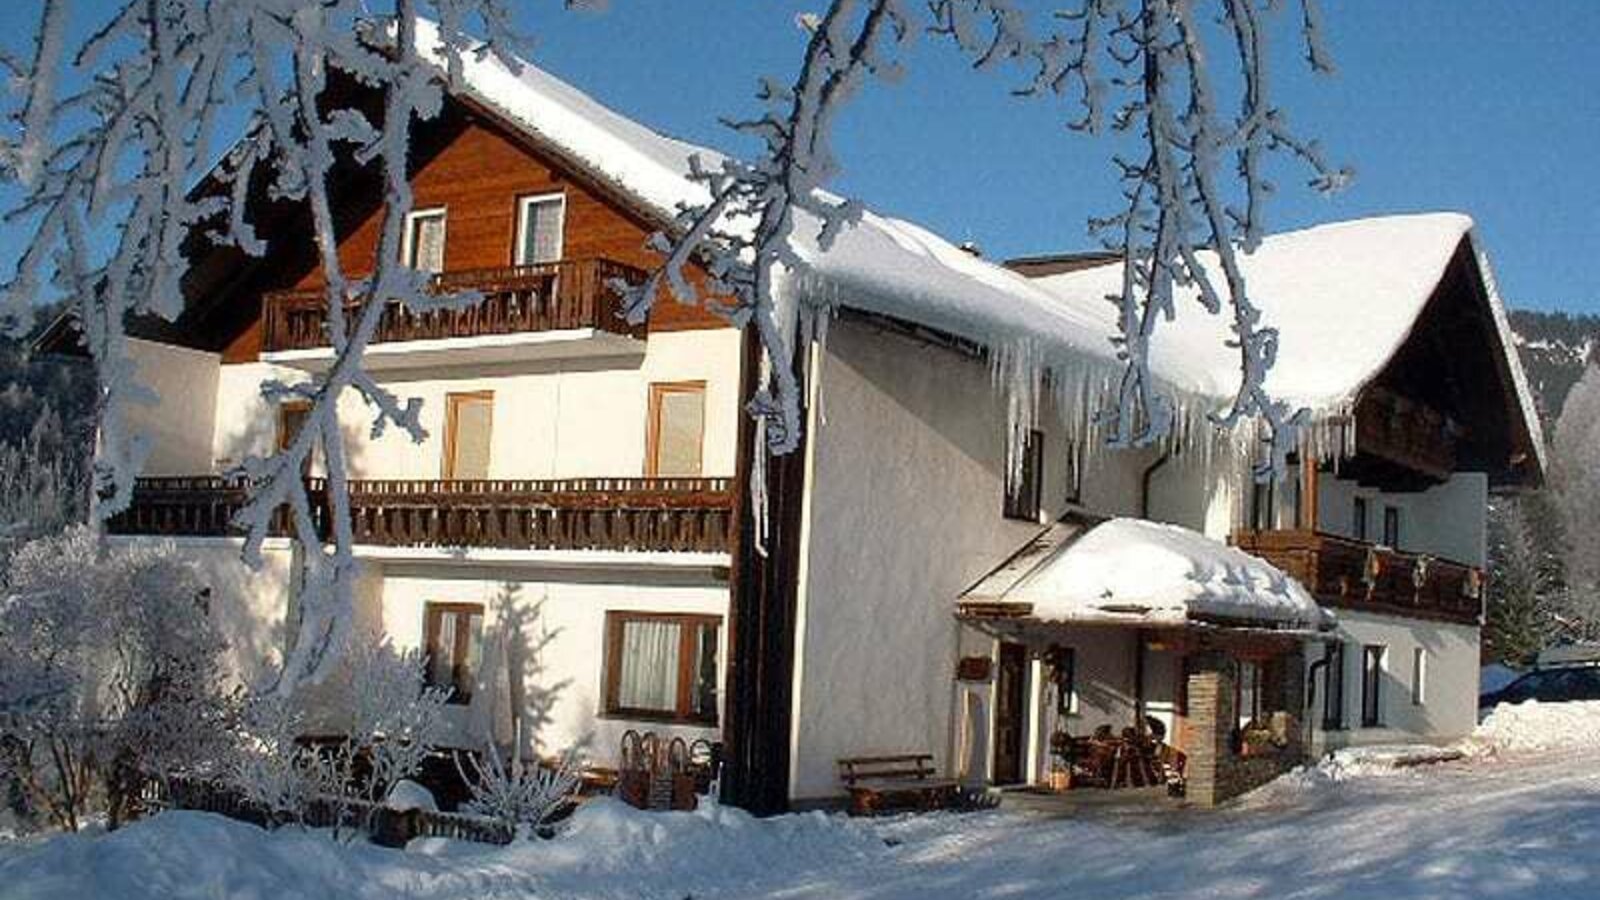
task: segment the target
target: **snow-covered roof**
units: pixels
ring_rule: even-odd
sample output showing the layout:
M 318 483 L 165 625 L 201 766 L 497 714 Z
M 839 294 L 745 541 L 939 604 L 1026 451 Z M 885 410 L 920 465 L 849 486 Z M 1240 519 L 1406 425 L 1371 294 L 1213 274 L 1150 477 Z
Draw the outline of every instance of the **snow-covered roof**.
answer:
M 1265 237 L 1253 252 L 1239 257 L 1252 300 L 1262 311 L 1265 324 L 1279 329 L 1279 356 L 1266 381 L 1271 395 L 1322 414 L 1339 412 L 1384 368 L 1407 338 L 1474 224 L 1469 217 L 1455 212 L 1388 216 L 1332 223 Z M 1168 380 L 1211 397 L 1231 397 L 1239 382 L 1238 355 L 1225 345 L 1229 335 L 1227 317 L 1206 314 L 1193 288 L 1179 288 L 1175 321 L 1159 331 L 1152 347 L 1152 368 Z M 1063 303 L 1096 320 L 1104 334 L 1114 333 L 1116 312 L 1106 297 L 1121 291 L 1122 268 L 1118 263 L 1037 278 L 1037 283 Z M 1499 335 L 1503 351 L 1517 374 L 1521 371 L 1509 329 Z M 1202 265 L 1221 283 L 1216 254 L 1202 253 Z M 1489 291 L 1499 321 L 1505 319 L 1498 297 Z M 1529 404 L 1525 411 L 1535 429 L 1538 421 Z M 1519 389 L 1525 402 L 1531 400 L 1524 383 Z
M 1195 622 L 1309 630 L 1321 629 L 1326 615 L 1298 582 L 1266 561 L 1182 527 L 1129 518 L 1116 518 L 1097 523 L 1069 516 L 1045 532 L 959 598 L 963 609 L 1050 623 L 1121 624 L 1179 626 Z
M 1114 349 L 1093 318 L 1059 302 L 1029 279 L 994 263 L 977 258 L 918 225 L 867 210 L 858 225 L 845 229 L 827 254 L 803 245 L 817 231 L 806 213 L 797 213 L 799 251 L 814 269 L 799 281 L 804 290 L 823 293 L 843 304 L 901 318 L 992 346 L 1034 341 L 1056 345 L 1065 355 L 1114 364 Z M 570 85 L 524 61 L 516 71 L 492 55 L 464 54 L 453 92 L 470 98 L 611 186 L 628 194 L 666 222 L 685 204 L 702 204 L 709 198 L 704 186 L 690 178 L 692 156 L 711 169 L 724 157 L 719 151 L 666 137 L 610 109 Z M 444 71 L 435 24 L 418 21 L 418 52 Z
M 974 256 L 920 226 L 867 210 L 857 225 L 843 229 L 827 254 L 805 245 L 818 230 L 805 212 L 796 213 L 798 252 L 812 267 L 792 284 L 813 299 L 895 317 L 976 342 L 1021 365 L 1073 373 L 1089 393 L 1108 390 L 1123 366 L 1115 354 L 1116 310 L 1106 296 L 1120 291 L 1120 264 L 1034 279 Z M 1267 379 L 1268 391 L 1329 421 L 1346 422 L 1350 403 L 1402 345 L 1473 222 L 1463 215 L 1449 213 L 1383 217 L 1331 224 L 1267 237 L 1243 263 L 1253 301 L 1281 336 L 1279 360 Z M 707 201 L 706 187 L 690 177 L 692 156 L 712 168 L 724 157 L 719 151 L 660 135 L 527 62 L 513 68 L 492 55 L 464 54 L 454 92 L 469 97 L 667 222 L 685 205 Z M 1176 322 L 1160 330 L 1153 345 L 1152 373 L 1190 417 L 1201 418 L 1230 402 L 1240 377 L 1225 317 L 1209 315 L 1189 297 L 1180 297 Z M 1538 422 L 1486 263 L 1480 258 L 1504 352 L 1512 368 L 1529 430 L 1537 437 Z M 436 26 L 423 20 L 418 26 L 419 51 L 443 70 Z

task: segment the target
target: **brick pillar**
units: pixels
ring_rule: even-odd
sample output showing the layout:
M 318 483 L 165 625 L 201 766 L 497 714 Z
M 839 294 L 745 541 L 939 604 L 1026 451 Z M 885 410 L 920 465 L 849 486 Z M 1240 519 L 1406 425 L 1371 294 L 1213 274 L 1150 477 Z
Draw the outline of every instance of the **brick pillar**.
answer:
M 1228 796 L 1224 783 L 1232 754 L 1230 738 L 1236 716 L 1234 708 L 1234 676 L 1230 662 L 1221 654 L 1210 653 L 1192 658 L 1192 671 L 1187 680 L 1187 758 L 1185 774 L 1187 799 L 1194 804 L 1208 808 L 1213 807 Z

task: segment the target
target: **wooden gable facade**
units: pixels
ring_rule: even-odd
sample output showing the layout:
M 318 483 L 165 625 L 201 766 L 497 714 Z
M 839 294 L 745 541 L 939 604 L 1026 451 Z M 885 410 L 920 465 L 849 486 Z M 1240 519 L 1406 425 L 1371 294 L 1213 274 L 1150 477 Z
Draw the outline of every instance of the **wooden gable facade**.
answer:
M 440 116 L 413 126 L 413 210 L 446 209 L 444 272 L 502 270 L 514 264 L 519 200 L 530 196 L 560 194 L 565 200 L 562 259 L 611 261 L 647 271 L 660 263 L 659 255 L 645 246 L 650 234 L 667 226 L 621 191 L 586 173 L 582 167 L 470 99 L 449 97 Z M 137 335 L 221 353 L 224 363 L 254 362 L 263 350 L 263 298 L 275 291 L 319 288 L 323 277 L 304 204 L 271 198 L 265 175 L 252 182 L 246 214 L 260 236 L 268 242 L 267 253 L 255 258 L 234 247 L 216 246 L 196 233 L 187 246 L 192 269 L 185 283 L 186 310 L 175 323 L 140 322 L 131 329 Z M 377 164 L 359 166 L 343 158 L 335 171 L 330 198 L 334 204 L 340 256 L 347 277 L 359 278 L 371 273 L 383 212 Z M 648 330 L 659 331 L 729 327 L 726 320 L 703 305 L 683 305 L 664 292 L 649 315 Z M 695 269 L 691 279 L 704 284 L 705 272 Z

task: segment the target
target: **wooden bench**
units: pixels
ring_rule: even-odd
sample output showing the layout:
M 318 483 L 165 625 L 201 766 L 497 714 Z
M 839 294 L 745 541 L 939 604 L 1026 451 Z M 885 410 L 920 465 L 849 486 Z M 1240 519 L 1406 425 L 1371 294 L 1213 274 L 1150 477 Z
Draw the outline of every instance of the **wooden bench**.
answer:
M 959 784 L 956 780 L 936 777 L 931 753 L 842 758 L 837 761 L 841 780 L 850 796 L 849 814 L 857 816 L 869 816 L 888 809 L 914 809 L 926 811 L 951 807 L 957 796 Z

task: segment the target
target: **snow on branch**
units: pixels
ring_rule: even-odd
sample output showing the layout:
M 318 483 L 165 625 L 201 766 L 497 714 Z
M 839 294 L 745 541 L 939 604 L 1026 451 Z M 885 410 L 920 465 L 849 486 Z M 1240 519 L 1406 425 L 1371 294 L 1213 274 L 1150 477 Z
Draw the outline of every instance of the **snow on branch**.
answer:
M 140 383 L 128 351 L 126 321 L 136 314 L 172 320 L 185 310 L 184 283 L 195 235 L 258 256 L 270 250 L 249 225 L 251 184 L 264 179 L 273 197 L 303 202 L 309 211 L 326 301 L 325 327 L 336 356 L 326 372 L 299 384 L 265 383 L 261 391 L 270 402 L 294 396 L 311 402 L 306 424 L 288 449 L 240 465 L 253 491 L 238 520 L 247 530 L 245 558 L 256 563 L 271 520 L 286 504 L 303 549 L 299 635 L 280 682 L 284 690 L 325 673 L 347 638 L 355 570 L 340 399 L 351 392 L 364 401 L 374 433 L 392 426 L 421 441 L 420 400 L 399 398 L 368 377 L 362 360 L 388 302 L 427 310 L 478 302 L 477 294 L 434 295 L 429 278 L 401 262 L 401 231 L 411 204 L 407 158 L 412 122 L 438 113 L 442 100 L 439 72 L 422 53 L 442 58 L 447 78 L 459 72 L 462 53 L 506 55 L 520 45 L 506 0 L 396 0 L 392 16 L 371 17 L 363 0 L 129 0 L 77 45 L 70 44 L 67 0 L 45 0 L 31 64 L 7 61 L 29 85 L 0 144 L 0 164 L 23 191 L 6 220 L 32 229 L 15 275 L 5 286 L 0 312 L 23 310 L 50 290 L 70 300 L 96 367 L 100 389 L 100 444 L 95 481 L 101 519 L 126 509 L 147 446 L 125 426 L 126 404 L 156 399 Z M 380 171 L 384 205 L 379 241 L 364 278 L 351 279 L 340 260 L 330 191 L 335 162 L 347 158 Z M 381 96 L 382 117 L 376 123 L 328 87 L 335 76 L 349 79 Z M 418 9 L 425 5 L 438 15 L 438 47 L 418 48 Z M 224 132 L 220 112 L 242 107 L 251 120 L 242 137 Z M 308 484 L 302 472 L 315 455 L 326 468 L 326 486 Z M 482 27 L 488 41 L 467 36 L 467 25 Z M 217 150 L 231 141 L 234 148 L 216 163 Z
M 1296 138 L 1270 96 L 1266 31 L 1287 0 L 1085 0 L 1051 19 L 1057 31 L 1045 32 L 1012 0 L 929 0 L 925 31 L 952 41 L 979 69 L 1011 64 L 1026 72 L 1016 94 L 1065 99 L 1082 109 L 1069 126 L 1098 133 L 1109 119 L 1113 130 L 1139 137 L 1143 158 L 1116 158 L 1127 204 L 1119 213 L 1091 221 L 1092 232 L 1121 254 L 1125 267 L 1123 290 L 1111 299 L 1120 309 L 1119 352 L 1126 366 L 1112 401 L 1099 417 L 1112 446 L 1141 446 L 1164 440 L 1173 432 L 1176 406 L 1149 371 L 1149 354 L 1159 326 L 1174 317 L 1175 286 L 1195 286 L 1207 311 L 1230 316 L 1241 381 L 1230 404 L 1210 417 L 1225 431 L 1252 420 L 1266 447 L 1257 477 L 1280 473 L 1306 415 L 1269 396 L 1265 381 L 1277 354 L 1277 337 L 1250 296 L 1238 259 L 1261 239 L 1264 204 L 1272 189 L 1262 164 L 1271 153 L 1287 154 L 1308 166 L 1312 188 L 1328 192 L 1344 186 L 1351 174 L 1328 164 L 1317 144 Z M 734 298 L 727 312 L 736 324 L 754 323 L 765 355 L 761 386 L 750 402 L 771 454 L 785 453 L 797 446 L 801 421 L 799 389 L 791 375 L 797 340 L 814 333 L 817 311 L 779 291 L 780 277 L 804 272 L 795 242 L 813 241 L 825 253 L 836 234 L 859 219 L 859 210 L 820 189 L 837 168 L 827 136 L 840 107 L 867 74 L 898 75 L 887 54 L 904 41 L 913 24 L 900 0 L 834 0 L 822 18 L 808 20 L 811 36 L 799 75 L 791 86 L 766 79 L 758 93 L 769 111 L 757 119 L 729 124 L 764 141 L 764 153 L 753 162 L 726 160 L 692 169 L 709 200 L 681 210 L 673 233 L 652 238 L 666 261 L 643 285 L 629 290 L 631 318 L 640 320 L 664 289 L 688 303 L 698 295 L 684 268 L 699 260 L 711 275 L 710 292 Z M 1330 71 L 1317 0 L 1298 0 L 1300 33 L 1313 71 Z M 1224 112 L 1206 63 L 1219 43 L 1236 63 L 1241 87 L 1236 112 Z M 815 235 L 796 230 L 797 212 L 816 217 Z M 1013 396 L 1013 412 L 1030 405 Z

